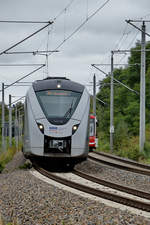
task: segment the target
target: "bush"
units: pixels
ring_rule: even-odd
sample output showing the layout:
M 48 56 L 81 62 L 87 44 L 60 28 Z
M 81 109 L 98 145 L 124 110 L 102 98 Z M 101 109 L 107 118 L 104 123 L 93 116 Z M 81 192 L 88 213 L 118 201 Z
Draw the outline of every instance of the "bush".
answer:
M 144 150 L 141 152 L 140 153 L 140 160 L 149 162 L 150 160 L 150 143 L 148 142 L 146 142 L 144 146 Z
M 99 132 L 98 135 L 98 148 L 96 150 L 98 151 L 99 150 L 107 152 L 109 152 L 110 148 L 109 139 L 108 140 L 107 136 L 105 136 L 103 132 Z
M 6 164 L 10 161 L 11 161 L 17 150 L 16 151 L 15 147 L 12 147 L 7 150 L 3 152 L 0 152 L 0 172 L 2 172 L 2 171 L 5 167 Z
M 149 142 L 145 142 L 144 149 L 144 151 L 146 158 L 150 158 L 150 143 Z
M 128 144 L 129 140 L 128 132 L 128 128 L 127 124 L 123 121 L 120 121 L 117 125 L 115 130 L 114 137 L 114 148 L 117 150 L 121 149 Z
M 128 158 L 132 160 L 134 160 L 138 161 L 140 156 L 139 150 L 139 146 L 137 145 L 131 145 L 133 146 L 128 146 L 128 148 L 123 149 L 116 152 L 117 155 L 121 157 Z

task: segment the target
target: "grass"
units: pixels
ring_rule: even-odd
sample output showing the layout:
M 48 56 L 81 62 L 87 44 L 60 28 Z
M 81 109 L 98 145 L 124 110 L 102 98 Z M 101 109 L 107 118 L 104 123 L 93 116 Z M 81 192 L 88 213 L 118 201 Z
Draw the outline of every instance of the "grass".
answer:
M 1 150 L 0 159 L 0 172 L 2 172 L 2 171 L 5 167 L 5 166 L 8 162 L 12 160 L 13 157 L 17 151 L 15 148 L 16 147 L 10 147 L 12 148 L 8 148 L 8 150 L 2 152 Z
M 13 157 L 17 151 L 21 150 L 22 144 L 20 143 L 18 147 L 18 149 L 16 149 L 14 139 L 12 145 L 12 147 L 11 148 L 7 146 L 7 150 L 3 151 L 5 150 L 0 149 L 0 174 L 5 167 L 8 162 L 12 160 Z M 17 218 L 12 218 L 12 222 L 6 222 L 0 213 L 0 225 L 19 225 L 18 220 Z
M 25 160 L 27 161 L 21 166 L 19 166 L 19 169 L 31 169 L 32 168 L 32 164 L 29 160 Z
M 0 174 L 5 167 L 8 162 L 11 161 L 16 152 L 20 150 L 22 145 L 21 142 L 19 145 L 17 150 L 15 146 L 14 140 L 13 139 L 13 143 L 11 148 L 7 146 L 7 149 L 5 151 L 1 149 L 0 150 Z
M 139 149 L 139 138 L 138 136 L 134 136 L 128 137 L 130 136 L 120 138 L 120 140 L 115 140 L 114 145 L 114 149 L 113 154 L 122 157 L 131 159 L 142 163 L 149 164 L 150 164 L 150 126 L 146 128 L 146 141 L 143 152 L 140 152 Z M 101 133 L 99 133 L 99 138 L 98 136 L 99 142 L 99 146 L 97 149 L 97 151 L 101 151 L 109 153 L 111 153 L 110 150 L 109 138 L 105 136 Z
M 0 213 L 0 225 L 19 225 L 18 220 L 17 218 L 13 218 L 12 221 L 13 222 L 5 222 L 5 221 Z

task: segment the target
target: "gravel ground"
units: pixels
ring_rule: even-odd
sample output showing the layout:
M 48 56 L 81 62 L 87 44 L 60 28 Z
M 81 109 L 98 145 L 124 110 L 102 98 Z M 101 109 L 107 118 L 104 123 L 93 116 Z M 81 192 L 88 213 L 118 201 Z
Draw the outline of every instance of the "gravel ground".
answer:
M 146 219 L 146 218 L 134 215 L 126 211 L 122 211 L 114 208 L 108 207 L 103 204 L 80 197 L 79 196 L 57 188 L 41 181 L 30 174 L 29 171 L 18 170 L 12 173 L 4 174 L 0 175 L 0 211 L 6 221 L 11 221 L 14 217 L 18 218 L 19 224 L 24 225 L 43 225 L 56 224 L 79 225 L 83 224 L 91 225 L 104 224 L 102 225 L 117 224 L 131 224 L 148 225 L 150 224 L 150 220 Z
M 116 225 L 114 224 L 123 225 L 136 225 L 134 224 L 143 225 L 150 225 L 150 219 L 145 218 L 131 213 L 127 211 L 122 211 L 118 209 L 110 207 L 98 202 L 90 200 L 69 192 L 60 189 L 44 182 L 31 175 L 28 170 L 22 170 L 18 169 L 12 172 L 11 173 L 13 165 L 17 164 L 15 160 L 11 165 L 11 172 L 7 168 L 7 172 L 0 174 L 0 212 L 6 221 L 11 221 L 15 218 L 17 218 L 20 225 L 51 225 L 49 224 L 58 225 L 100 225 L 98 224 L 107 225 Z M 84 171 L 87 170 L 91 172 L 93 171 L 95 175 L 101 174 L 111 177 L 111 171 L 117 176 L 117 171 L 108 169 L 109 168 L 94 165 L 87 161 L 77 167 L 82 167 Z M 122 179 L 126 179 L 127 176 L 126 171 L 124 175 L 120 175 Z M 118 172 L 118 173 L 119 174 L 123 174 L 124 171 Z M 139 178 L 138 181 L 139 184 Z
M 79 165 L 76 166 L 76 168 L 86 173 L 88 173 L 97 177 L 104 179 L 108 181 L 113 181 L 113 182 L 127 186 L 128 186 L 141 190 L 145 191 L 150 192 L 150 177 L 145 175 L 142 175 L 119 169 L 114 167 L 103 165 L 99 163 L 94 163 L 94 162 L 90 160 L 86 160 L 88 161 L 83 162 Z

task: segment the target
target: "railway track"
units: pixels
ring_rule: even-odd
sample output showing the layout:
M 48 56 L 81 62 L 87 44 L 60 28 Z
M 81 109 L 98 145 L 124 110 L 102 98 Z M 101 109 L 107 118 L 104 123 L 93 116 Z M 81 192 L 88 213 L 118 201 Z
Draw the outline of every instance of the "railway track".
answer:
M 132 161 L 124 159 L 119 157 L 104 153 L 100 152 L 91 152 L 93 153 L 89 153 L 88 158 L 94 161 L 105 164 L 106 165 L 112 166 L 117 168 L 132 172 L 141 174 L 150 176 L 150 166 L 142 164 Z
M 119 184 L 116 188 L 114 183 L 106 182 L 106 180 L 103 184 L 103 180 L 98 179 L 94 177 L 92 177 L 86 174 L 84 174 L 79 171 L 73 171 L 73 173 L 53 173 L 46 170 L 36 165 L 37 166 L 34 166 L 36 170 L 45 176 L 55 181 L 86 193 L 109 200 L 128 206 L 148 212 L 150 212 L 150 196 L 148 193 L 134 190 L 134 189 L 123 187 L 122 188 Z M 101 185 L 105 185 L 108 187 L 101 187 Z M 130 195 L 125 194 L 130 192 Z M 116 189 L 120 191 L 117 193 Z M 111 188 L 115 188 L 115 190 L 113 189 Z M 123 193 L 119 192 L 122 191 Z

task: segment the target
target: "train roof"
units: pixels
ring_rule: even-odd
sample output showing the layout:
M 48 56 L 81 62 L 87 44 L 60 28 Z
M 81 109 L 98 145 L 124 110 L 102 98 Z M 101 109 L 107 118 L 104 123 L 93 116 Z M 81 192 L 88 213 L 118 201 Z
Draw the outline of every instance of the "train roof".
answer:
M 69 90 L 82 93 L 85 87 L 84 86 L 84 85 L 74 82 L 65 77 L 47 77 L 47 78 L 42 80 L 38 80 L 32 83 L 34 91 L 51 90 L 57 89 L 64 90 Z

